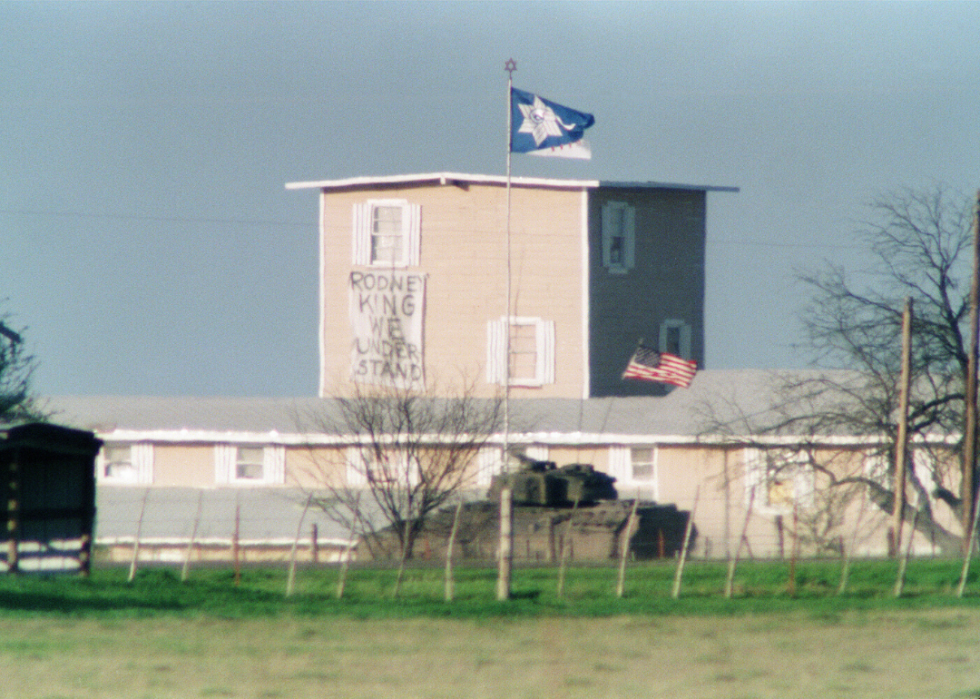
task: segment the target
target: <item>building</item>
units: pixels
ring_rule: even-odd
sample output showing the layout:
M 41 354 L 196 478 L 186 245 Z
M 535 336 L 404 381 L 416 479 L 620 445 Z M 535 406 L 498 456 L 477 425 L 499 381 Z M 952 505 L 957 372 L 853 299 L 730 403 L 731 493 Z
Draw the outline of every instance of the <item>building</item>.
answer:
M 480 498 L 502 467 L 502 447 L 519 448 L 529 457 L 563 464 L 586 463 L 615 477 L 620 497 L 651 500 L 691 512 L 698 532 L 695 556 L 724 557 L 746 544 L 746 556 L 781 556 L 798 547 L 805 553 L 885 553 L 889 519 L 861 488 L 828 488 L 829 478 L 855 483 L 888 478 L 884 439 L 843 434 L 759 436 L 713 432 L 704 414 L 732 407 L 746 416 L 766 412 L 774 398 L 771 372 L 700 370 L 689 389 L 675 390 L 658 383 L 622 381 L 621 375 L 639 341 L 704 364 L 705 214 L 707 192 L 737 190 L 726 187 L 517 178 L 439 173 L 294 183 L 288 188 L 316 190 L 320 200 L 320 396 L 290 399 L 134 398 L 58 398 L 51 403 L 57 421 L 93 431 L 105 444 L 97 462 L 98 542 L 124 556 L 139 528 L 157 558 L 182 557 L 192 536 L 220 557 L 236 534 L 253 558 L 284 556 L 300 535 L 308 555 L 341 556 L 352 534 L 323 511 L 304 505 L 328 480 L 356 488 L 364 438 L 318 419 L 337 413 L 336 399 L 364 386 L 421 388 L 437 397 L 459 377 L 472 386 L 477 400 L 495 400 L 509 375 L 509 428 L 491 438 L 470 464 L 470 496 Z M 959 524 L 951 515 L 930 535 L 916 535 L 916 552 L 950 550 L 942 532 L 958 534 Z M 950 458 L 945 437 L 912 445 L 919 459 Z
M 863 556 L 886 553 L 889 518 L 863 495 L 854 494 L 833 513 L 825 507 L 826 483 L 804 460 L 813 459 L 843 475 L 885 474 L 880 439 L 845 435 L 758 437 L 706 433 L 703 408 L 720 396 L 737 401 L 748 414 L 765 410 L 771 397 L 771 373 L 762 371 L 707 371 L 699 372 L 689 389 L 673 391 L 666 396 L 583 399 L 517 399 L 513 406 L 516 428 L 509 441 L 533 458 L 567 463 L 588 463 L 615 477 L 619 497 L 652 500 L 693 512 L 698 535 L 694 556 L 722 558 L 736 549 L 744 526 L 748 548 L 742 555 L 774 557 L 791 553 L 793 523 L 812 532 L 801 552 L 831 554 L 843 543 Z M 350 466 L 359 455 L 356 436 L 317 431 L 315 416 L 334 410 L 333 401 L 319 398 L 271 399 L 62 397 L 49 401 L 58 422 L 92 430 L 106 443 L 97 461 L 97 543 L 116 547 L 123 559 L 129 554 L 143 507 L 142 543 L 147 556 L 182 558 L 193 533 L 203 548 L 227 557 L 239 510 L 240 538 L 250 560 L 286 556 L 299 532 L 302 555 L 310 555 L 313 526 L 323 561 L 341 554 L 349 542 L 349 533 L 315 507 L 304 514 L 305 499 L 327 476 L 356 479 Z M 500 438 L 498 434 L 473 463 L 472 497 L 482 497 L 499 462 Z M 935 458 L 947 444 L 939 437 L 934 444 L 914 443 L 914 459 Z M 916 537 L 917 553 L 939 553 L 943 543 L 925 536 Z M 951 516 L 944 526 L 958 534 L 958 522 Z M 830 513 L 840 521 L 820 521 Z
M 510 393 L 516 398 L 578 398 L 665 394 L 662 384 L 622 381 L 620 377 L 639 341 L 704 365 L 704 323 L 706 203 L 707 192 L 736 192 L 737 188 L 672 184 L 514 178 L 509 189 L 505 177 L 451 173 L 427 174 L 290 183 L 287 188 L 318 190 L 320 202 L 320 396 L 328 396 L 349 389 L 351 381 L 372 384 L 426 382 L 442 385 L 459 376 L 476 383 L 482 396 L 498 391 L 507 379 L 507 332 L 510 327 Z M 508 279 L 511 301 L 508 325 Z

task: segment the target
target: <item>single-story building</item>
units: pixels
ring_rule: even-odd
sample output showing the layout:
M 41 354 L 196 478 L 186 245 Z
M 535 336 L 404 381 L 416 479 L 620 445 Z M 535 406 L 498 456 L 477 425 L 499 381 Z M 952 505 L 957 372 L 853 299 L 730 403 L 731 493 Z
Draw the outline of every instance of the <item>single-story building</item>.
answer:
M 589 464 L 614 477 L 620 498 L 638 498 L 691 511 L 698 534 L 692 555 L 707 558 L 725 557 L 741 546 L 742 556 L 786 557 L 795 545 L 804 553 L 831 555 L 845 548 L 856 555 L 884 555 L 888 550 L 889 515 L 858 483 L 844 484 L 851 475 L 888 480 L 881 437 L 838 435 L 805 436 L 789 434 L 763 437 L 713 432 L 706 416 L 724 406 L 737 406 L 742 415 L 763 414 L 771 398 L 771 371 L 700 371 L 689 389 L 674 389 L 665 396 L 510 400 L 511 429 L 506 436 L 495 433 L 470 463 L 469 499 L 480 499 L 502 467 L 501 448 L 504 442 L 533 458 L 563 464 Z M 138 533 L 146 556 L 181 559 L 193 537 L 197 557 L 224 556 L 235 538 L 252 559 L 286 555 L 299 535 L 301 556 L 330 560 L 343 555 L 352 534 L 320 508 L 305 509 L 309 496 L 323 491 L 327 480 L 342 487 L 362 487 L 355 468 L 364 438 L 336 429 L 324 430 L 324 423 L 336 424 L 336 401 L 322 398 L 178 398 L 96 397 L 53 397 L 46 404 L 55 421 L 93 431 L 104 444 L 96 463 L 98 517 L 95 542 L 124 559 Z M 920 531 L 913 542 L 916 553 L 939 553 L 950 548 L 940 535 Z M 913 457 L 931 460 L 947 443 L 939 438 L 936 445 L 912 444 Z M 957 518 L 937 516 L 942 528 L 959 536 Z M 827 488 L 826 473 L 840 473 L 841 483 Z

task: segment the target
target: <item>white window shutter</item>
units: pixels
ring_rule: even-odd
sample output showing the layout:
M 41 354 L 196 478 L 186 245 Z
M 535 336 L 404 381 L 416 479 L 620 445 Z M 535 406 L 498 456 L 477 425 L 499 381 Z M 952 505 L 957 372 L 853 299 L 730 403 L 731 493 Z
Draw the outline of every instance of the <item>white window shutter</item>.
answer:
M 138 483 L 148 485 L 153 483 L 153 445 L 149 443 L 139 443 L 133 445 L 131 449 L 131 457 L 133 466 L 136 472 L 136 479 Z
M 364 470 L 364 455 L 360 447 L 354 446 L 347 449 L 346 460 L 346 478 L 345 482 L 347 487 L 363 487 L 367 485 L 367 480 Z
M 635 207 L 626 205 L 623 217 L 624 239 L 625 237 L 624 261 L 624 267 L 631 270 L 635 264 L 635 216 L 636 212 Z
M 506 360 L 507 344 L 506 340 L 507 324 L 506 317 L 501 319 L 488 321 L 487 328 L 487 382 L 493 384 L 503 384 L 506 379 Z
M 477 468 L 477 476 L 476 481 L 478 486 L 487 486 L 491 483 L 492 477 L 501 472 L 501 451 L 499 447 L 491 446 L 485 446 L 479 450 L 476 460 Z
M 602 206 L 601 225 L 602 257 L 603 267 L 610 267 L 611 263 L 610 254 L 611 250 L 613 223 L 613 206 L 606 204 Z
M 408 266 L 417 266 L 420 264 L 421 226 L 421 206 L 414 204 L 408 204 L 405 206 L 408 229 L 406 235 L 408 247 L 406 258 Z
M 609 447 L 608 454 L 608 463 L 609 473 L 620 482 L 631 480 L 631 448 L 623 446 Z
M 270 484 L 284 484 L 285 480 L 285 447 L 281 445 L 274 445 L 265 447 L 263 454 L 263 481 Z
M 524 454 L 530 458 L 539 461 L 547 461 L 549 456 L 549 447 L 545 445 L 529 445 L 524 450 Z
M 542 384 L 550 384 L 555 382 L 555 321 L 538 321 L 537 330 L 538 341 L 537 346 L 538 353 L 537 358 L 537 376 Z
M 215 483 L 221 485 L 230 484 L 233 480 L 233 476 L 235 472 L 237 455 L 237 447 L 230 444 L 218 444 L 214 446 L 215 469 Z
M 805 464 L 801 464 L 795 470 L 793 474 L 794 488 L 794 497 L 798 505 L 803 508 L 812 508 L 814 500 L 814 483 L 813 470 Z
M 366 266 L 371 264 L 371 212 L 372 208 L 370 203 L 353 204 L 352 236 L 352 261 L 354 265 Z
M 743 450 L 745 498 L 745 503 L 747 507 L 751 501 L 755 510 L 767 502 L 767 493 L 765 492 L 766 470 L 763 453 L 757 448 L 747 448 Z

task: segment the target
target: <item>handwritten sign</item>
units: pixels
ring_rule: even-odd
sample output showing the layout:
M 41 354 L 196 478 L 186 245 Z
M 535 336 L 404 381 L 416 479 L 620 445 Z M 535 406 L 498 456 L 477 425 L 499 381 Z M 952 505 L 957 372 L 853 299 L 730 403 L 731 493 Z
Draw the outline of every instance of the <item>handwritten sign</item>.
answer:
M 426 276 L 421 274 L 391 270 L 383 272 L 352 271 L 349 279 L 350 313 L 353 335 L 351 350 L 351 378 L 355 382 L 405 387 L 424 384 L 423 348 L 424 344 L 423 326 Z

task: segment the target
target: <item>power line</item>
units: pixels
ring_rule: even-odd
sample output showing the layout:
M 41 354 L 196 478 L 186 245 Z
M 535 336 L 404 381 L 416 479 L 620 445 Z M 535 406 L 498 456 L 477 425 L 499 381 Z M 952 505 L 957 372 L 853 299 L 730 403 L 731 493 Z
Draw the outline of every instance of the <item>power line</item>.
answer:
M 71 217 L 101 219 L 146 221 L 176 223 L 194 223 L 248 225 L 289 226 L 308 228 L 316 228 L 316 221 L 302 223 L 288 221 L 222 218 L 211 218 L 168 216 L 154 216 L 127 214 L 43 211 L 16 209 L 0 209 L 0 213 L 4 214 L 30 216 Z M 749 246 L 770 248 L 835 249 L 848 249 L 855 250 L 866 249 L 858 245 L 819 243 L 800 243 L 751 240 L 714 240 L 709 237 L 706 242 L 707 247 L 718 245 Z
M 749 240 L 713 240 L 709 237 L 706 242 L 706 246 L 719 245 L 729 245 L 752 246 L 774 248 L 824 248 L 839 249 L 866 250 L 868 246 L 842 244 L 820 243 L 787 243 L 767 241 Z
M 250 225 L 271 225 L 280 226 L 315 227 L 315 222 L 308 222 L 302 223 L 286 221 L 221 218 L 200 218 L 169 216 L 154 216 L 123 214 L 76 212 L 38 211 L 10 209 L 0 209 L 0 213 L 13 215 L 36 216 L 67 217 L 147 221 L 179 223 L 200 223 Z

